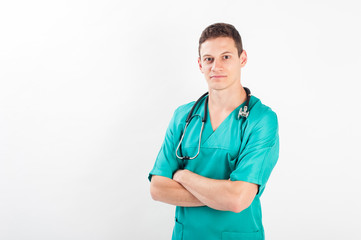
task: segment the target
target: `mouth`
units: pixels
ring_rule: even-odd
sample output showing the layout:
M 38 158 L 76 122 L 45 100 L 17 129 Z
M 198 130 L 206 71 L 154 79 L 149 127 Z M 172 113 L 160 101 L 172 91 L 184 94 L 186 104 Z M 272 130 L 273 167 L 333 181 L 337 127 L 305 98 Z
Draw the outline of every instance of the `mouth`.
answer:
M 224 75 L 212 75 L 214 76 L 210 76 L 210 78 L 222 78 L 227 76 Z

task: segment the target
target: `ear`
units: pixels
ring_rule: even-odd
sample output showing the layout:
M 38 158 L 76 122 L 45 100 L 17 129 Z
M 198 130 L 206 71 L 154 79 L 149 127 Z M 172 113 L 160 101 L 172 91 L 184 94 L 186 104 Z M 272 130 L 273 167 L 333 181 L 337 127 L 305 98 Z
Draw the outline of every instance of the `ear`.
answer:
M 198 65 L 201 72 L 203 73 L 202 65 L 200 57 L 198 57 Z
M 243 50 L 240 56 L 240 66 L 241 68 L 245 66 L 247 62 L 247 54 L 245 50 Z

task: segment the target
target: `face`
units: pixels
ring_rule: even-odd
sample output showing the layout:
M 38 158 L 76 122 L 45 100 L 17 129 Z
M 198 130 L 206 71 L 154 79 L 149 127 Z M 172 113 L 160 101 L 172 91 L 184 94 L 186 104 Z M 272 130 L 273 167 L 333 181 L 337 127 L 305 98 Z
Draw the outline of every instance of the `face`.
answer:
M 221 90 L 239 86 L 240 80 L 241 68 L 246 64 L 247 60 L 247 55 L 244 49 L 241 55 L 242 56 L 238 56 L 238 52 L 233 39 L 228 37 L 217 37 L 219 38 L 210 39 L 202 43 L 200 50 L 200 56 L 198 59 L 199 68 L 204 75 L 206 80 L 208 84 L 209 89 L 217 90 Z

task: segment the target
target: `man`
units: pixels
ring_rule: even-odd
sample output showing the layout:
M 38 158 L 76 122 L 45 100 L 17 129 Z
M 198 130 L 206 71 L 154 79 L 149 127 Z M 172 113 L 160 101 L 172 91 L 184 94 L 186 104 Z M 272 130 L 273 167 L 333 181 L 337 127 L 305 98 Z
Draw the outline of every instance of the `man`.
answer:
M 194 110 L 193 117 L 189 124 L 185 129 L 188 114 L 195 103 L 191 102 L 177 108 L 167 130 L 164 141 L 153 168 L 149 175 L 151 196 L 155 200 L 177 206 L 172 239 L 181 239 L 185 240 L 196 239 L 214 240 L 219 239 L 264 239 L 264 232 L 262 221 L 260 197 L 264 190 L 267 181 L 278 159 L 279 144 L 277 115 L 257 98 L 247 94 L 248 89 L 241 87 L 241 69 L 247 63 L 247 55 L 242 46 L 241 38 L 237 30 L 231 24 L 218 23 L 209 26 L 202 32 L 199 42 L 199 68 L 204 75 L 208 85 L 209 96 L 202 98 Z M 201 120 L 204 116 L 206 120 L 203 127 Z M 238 114 L 248 110 L 248 114 Z

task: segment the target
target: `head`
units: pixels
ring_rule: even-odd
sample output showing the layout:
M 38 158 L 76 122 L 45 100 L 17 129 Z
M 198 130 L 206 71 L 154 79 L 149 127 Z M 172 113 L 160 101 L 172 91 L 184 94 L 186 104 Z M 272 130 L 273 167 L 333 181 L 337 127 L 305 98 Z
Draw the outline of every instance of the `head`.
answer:
M 198 53 L 199 51 L 199 58 L 200 56 L 201 45 L 209 39 L 212 39 L 220 37 L 227 37 L 232 38 L 234 42 L 238 52 L 238 56 L 240 56 L 243 50 L 243 47 L 241 37 L 239 33 L 235 27 L 233 25 L 224 23 L 216 23 L 209 26 L 205 29 L 203 31 L 200 37 L 199 42 Z
M 218 23 L 209 26 L 203 31 L 199 40 L 199 56 L 198 61 L 199 67 L 206 79 L 210 89 L 220 90 L 232 87 L 240 87 L 240 76 L 241 68 L 247 63 L 247 55 L 245 50 L 243 50 L 241 38 L 237 30 L 232 25 L 223 23 Z

